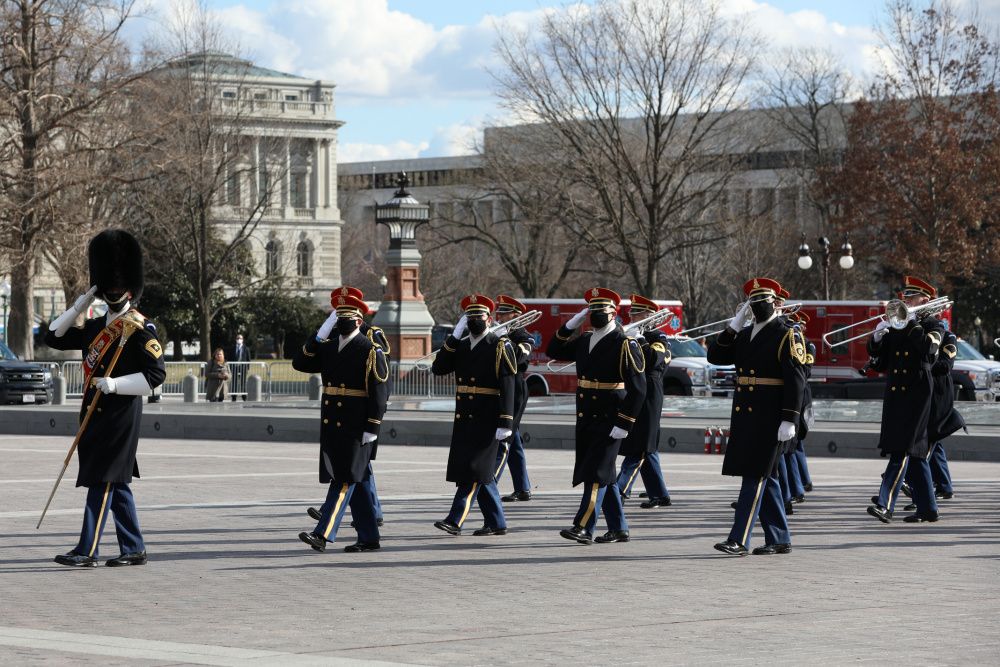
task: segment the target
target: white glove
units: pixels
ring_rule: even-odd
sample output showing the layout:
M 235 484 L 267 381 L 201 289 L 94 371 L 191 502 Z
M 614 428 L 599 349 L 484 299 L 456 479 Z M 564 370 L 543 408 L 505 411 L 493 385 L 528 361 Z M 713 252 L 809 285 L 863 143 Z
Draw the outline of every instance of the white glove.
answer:
M 378 437 L 377 435 L 368 432 L 364 432 L 362 438 L 362 444 L 368 444 L 375 441 Z
M 151 394 L 152 390 L 145 376 L 141 373 L 133 373 L 128 375 L 113 378 L 107 377 L 101 377 L 95 381 L 95 385 L 102 393 L 137 396 L 145 396 Z
M 779 442 L 785 442 L 795 438 L 797 431 L 796 427 L 792 422 L 782 421 L 778 429 L 777 438 Z
M 457 339 L 461 339 L 466 332 L 467 328 L 467 322 L 468 320 L 467 315 L 463 314 L 456 325 L 452 333 L 453 336 Z
M 577 329 L 583 322 L 589 313 L 589 307 L 581 310 L 568 321 L 566 323 L 566 327 L 572 330 Z
M 498 337 L 502 337 L 507 335 L 508 331 L 508 327 L 505 325 L 503 325 L 498 327 L 494 330 L 494 334 Z
M 889 322 L 886 320 L 882 320 L 876 327 L 874 331 L 872 339 L 876 343 L 880 342 L 886 331 L 890 326 Z
M 333 310 L 328 317 L 326 321 L 322 324 L 317 333 L 316 337 L 320 340 L 327 340 L 332 332 L 336 324 L 338 317 L 335 309 Z
M 113 394 L 117 392 L 117 383 L 115 378 L 107 377 L 101 377 L 96 380 L 95 385 L 98 390 L 105 394 Z
M 502 428 L 497 428 L 495 434 L 495 439 L 499 441 L 503 441 L 511 437 L 513 433 L 512 429 Z
M 745 326 L 747 318 L 747 314 L 750 308 L 750 303 L 747 301 L 740 306 L 735 315 L 731 320 L 728 326 L 729 329 L 735 332 L 741 331 Z
M 617 426 L 612 428 L 610 433 L 610 437 L 615 440 L 620 440 L 626 438 L 629 432 Z
M 62 337 L 74 323 L 77 317 L 88 309 L 95 299 L 95 295 L 97 290 L 97 286 L 93 286 L 86 293 L 78 297 L 71 308 L 68 309 L 49 325 L 49 327 L 56 337 Z

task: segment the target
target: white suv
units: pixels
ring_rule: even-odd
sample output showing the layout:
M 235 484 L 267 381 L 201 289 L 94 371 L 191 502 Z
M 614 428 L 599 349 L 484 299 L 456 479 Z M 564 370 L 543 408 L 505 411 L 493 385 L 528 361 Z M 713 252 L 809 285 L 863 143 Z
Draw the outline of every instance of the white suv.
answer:
M 995 401 L 1000 400 L 1000 362 L 987 358 L 966 341 L 958 338 L 957 345 L 957 354 L 954 361 L 954 374 L 956 374 L 956 390 L 960 399 L 982 401 Z

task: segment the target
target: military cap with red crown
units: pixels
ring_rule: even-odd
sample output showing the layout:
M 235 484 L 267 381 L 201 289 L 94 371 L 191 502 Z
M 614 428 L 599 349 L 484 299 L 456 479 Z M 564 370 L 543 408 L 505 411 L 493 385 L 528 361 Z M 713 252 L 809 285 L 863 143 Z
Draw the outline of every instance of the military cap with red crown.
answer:
M 649 312 L 651 313 L 659 311 L 661 307 L 652 300 L 640 295 L 633 293 L 630 298 L 631 305 L 630 308 L 630 312 Z
M 778 282 L 769 278 L 759 277 L 748 280 L 743 286 L 743 290 L 746 296 L 752 300 L 758 297 L 776 296 L 783 290 Z
M 921 295 L 926 296 L 932 299 L 937 297 L 937 290 L 931 285 L 922 279 L 912 276 L 904 276 L 904 289 L 902 293 L 903 297 Z
M 527 307 L 522 303 L 516 299 L 507 295 L 502 294 L 497 297 L 496 303 L 497 307 L 496 313 L 517 313 L 521 314 L 527 312 Z
M 790 293 L 781 286 L 778 291 L 776 297 L 777 295 L 776 301 L 780 303 L 785 301 L 790 297 Z
M 331 306 L 335 308 L 336 312 L 339 317 L 362 317 L 368 314 L 370 310 L 367 304 L 362 300 L 350 294 L 345 295 L 336 295 L 331 298 Z
M 330 298 L 331 296 L 331 307 L 337 308 L 334 302 L 335 298 L 339 296 L 351 296 L 362 301 L 364 297 L 362 290 L 349 286 L 340 286 L 331 291 Z
M 584 294 L 584 298 L 588 303 L 591 310 L 600 310 L 607 306 L 611 306 L 617 309 L 621 300 L 621 296 L 612 290 L 601 287 L 596 287 L 589 290 Z
M 461 307 L 464 312 L 472 314 L 475 313 L 482 313 L 491 314 L 496 306 L 490 298 L 480 294 L 473 294 L 465 297 L 461 300 Z

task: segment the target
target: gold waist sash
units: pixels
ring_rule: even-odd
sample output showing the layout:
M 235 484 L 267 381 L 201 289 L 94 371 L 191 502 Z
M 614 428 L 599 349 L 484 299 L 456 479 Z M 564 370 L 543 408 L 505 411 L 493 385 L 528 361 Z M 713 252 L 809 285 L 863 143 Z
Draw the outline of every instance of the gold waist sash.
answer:
M 591 380 L 578 379 L 577 387 L 585 389 L 610 390 L 621 390 L 625 389 L 625 385 L 623 382 L 615 383 L 591 381 Z

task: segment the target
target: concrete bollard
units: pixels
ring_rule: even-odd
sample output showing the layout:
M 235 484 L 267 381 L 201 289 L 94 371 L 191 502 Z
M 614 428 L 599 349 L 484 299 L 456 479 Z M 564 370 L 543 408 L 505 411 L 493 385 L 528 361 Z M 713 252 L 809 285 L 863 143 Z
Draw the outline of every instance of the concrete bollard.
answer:
M 198 387 L 198 380 L 190 370 L 188 374 L 181 381 L 182 387 L 183 399 L 185 403 L 193 403 L 197 401 Z
M 251 401 L 258 402 L 262 400 L 262 392 L 263 382 L 261 376 L 253 374 L 248 376 L 246 385 L 247 393 L 247 401 Z
M 308 378 L 307 389 L 308 400 L 320 400 L 322 392 L 322 379 L 320 375 L 313 374 Z
M 60 375 L 52 377 L 53 385 L 52 405 L 64 405 L 66 402 L 66 378 Z

